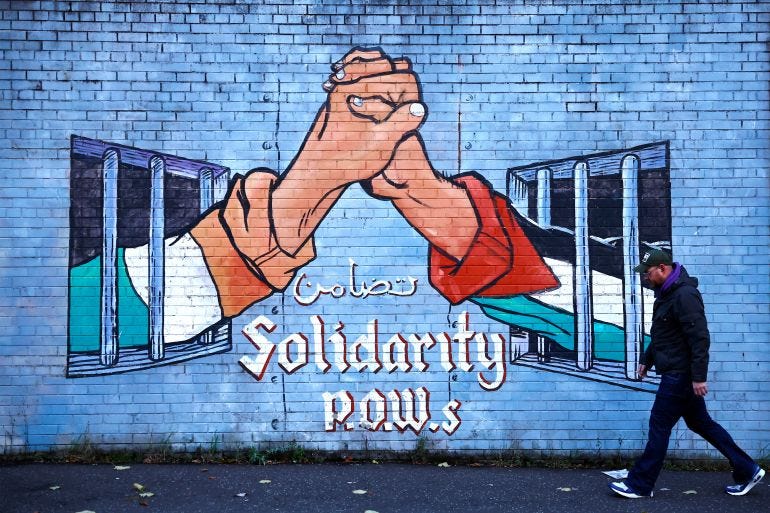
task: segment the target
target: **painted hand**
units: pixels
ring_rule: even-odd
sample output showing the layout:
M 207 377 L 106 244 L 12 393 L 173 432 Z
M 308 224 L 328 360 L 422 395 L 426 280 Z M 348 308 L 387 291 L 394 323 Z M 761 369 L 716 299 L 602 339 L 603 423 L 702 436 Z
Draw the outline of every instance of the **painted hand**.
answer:
M 382 171 L 392 159 L 397 147 L 407 138 L 416 131 L 426 118 L 426 107 L 421 101 L 417 77 L 411 70 L 411 63 L 405 59 L 394 60 L 378 50 L 366 50 L 356 48 L 332 66 L 334 72 L 323 86 L 328 93 L 327 100 L 320 109 L 300 151 L 289 167 L 290 172 L 300 169 L 305 170 L 317 186 L 329 191 L 363 180 L 368 180 Z
M 371 121 L 373 128 L 387 121 L 407 104 L 411 113 L 425 117 L 425 108 L 421 101 L 419 86 L 416 75 L 412 71 L 411 62 L 405 58 L 392 59 L 379 50 L 355 49 L 331 67 L 335 72 L 324 85 L 331 97 L 343 90 L 347 96 L 348 106 L 353 116 Z M 395 146 L 392 156 L 382 169 L 363 180 L 361 184 L 369 194 L 380 199 L 393 199 L 404 196 L 404 190 L 410 187 L 417 189 L 427 186 L 435 189 L 434 180 L 441 177 L 431 166 L 421 138 L 416 129 L 405 133 Z M 361 176 L 371 173 L 378 166 L 371 166 L 361 170 Z
M 443 177 L 433 169 L 426 152 L 422 138 L 418 133 L 410 136 L 399 145 L 392 159 L 384 170 L 368 180 L 362 183 L 362 187 L 373 197 L 385 200 L 395 200 L 405 198 L 416 191 L 437 190 L 436 182 L 444 181 Z
M 272 186 L 271 217 L 278 245 L 291 256 L 297 254 L 349 184 L 368 180 L 379 173 L 388 165 L 400 144 L 416 131 L 426 118 L 426 109 L 420 98 L 420 91 L 416 76 L 411 70 L 411 63 L 405 59 L 392 60 L 379 50 L 365 50 L 356 48 L 332 66 L 333 73 L 323 87 L 328 93 L 327 100 L 320 109 L 310 130 L 299 152 L 286 171 Z
M 426 152 L 423 141 L 418 132 L 405 133 L 403 139 L 396 144 L 393 155 L 381 171 L 360 182 L 365 191 L 376 198 L 390 201 L 411 226 L 442 252 L 458 261 L 467 253 L 479 229 L 477 217 L 467 192 L 453 181 L 442 176 L 432 167 Z M 358 109 L 355 115 L 365 117 L 375 124 L 385 122 L 394 110 L 402 109 L 401 105 L 420 100 L 420 93 L 416 79 L 412 83 L 393 79 L 408 70 L 411 77 L 411 63 L 406 59 L 390 59 L 377 52 L 370 54 L 363 60 L 353 51 L 335 67 L 352 80 L 349 89 L 354 96 L 353 106 Z M 371 79 L 379 79 L 376 96 L 361 86 Z M 325 87 L 332 88 L 337 77 L 332 77 Z

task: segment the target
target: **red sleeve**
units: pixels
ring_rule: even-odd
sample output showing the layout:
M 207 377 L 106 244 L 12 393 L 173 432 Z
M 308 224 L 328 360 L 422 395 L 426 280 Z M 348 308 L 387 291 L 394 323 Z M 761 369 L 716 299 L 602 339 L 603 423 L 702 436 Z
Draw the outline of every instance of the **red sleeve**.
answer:
M 429 251 L 429 273 L 432 286 L 453 304 L 459 303 L 471 296 L 501 297 L 538 292 L 558 286 L 559 282 L 526 236 L 516 220 L 505 197 L 495 192 L 479 178 L 466 175 L 452 179 L 456 184 L 466 189 L 476 212 L 480 227 L 468 252 L 459 262 L 432 245 Z

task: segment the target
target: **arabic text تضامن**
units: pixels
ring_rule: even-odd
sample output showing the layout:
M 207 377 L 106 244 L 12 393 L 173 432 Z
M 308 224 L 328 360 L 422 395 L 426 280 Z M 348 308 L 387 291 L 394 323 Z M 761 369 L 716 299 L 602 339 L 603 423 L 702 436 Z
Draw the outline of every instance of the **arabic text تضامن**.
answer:
M 388 280 L 374 280 L 369 284 L 364 280 L 359 283 L 355 273 L 358 266 L 353 259 L 349 259 L 350 264 L 348 286 L 337 283 L 327 286 L 317 283 L 314 289 L 307 295 L 303 295 L 303 289 L 312 289 L 313 285 L 304 272 L 295 281 L 293 292 L 295 301 L 302 306 L 310 306 L 323 296 L 329 296 L 336 299 L 342 297 L 347 294 L 354 298 L 363 299 L 373 296 L 389 295 L 403 297 L 414 295 L 417 289 L 418 279 L 410 276 L 406 278 L 398 278 L 392 281 Z

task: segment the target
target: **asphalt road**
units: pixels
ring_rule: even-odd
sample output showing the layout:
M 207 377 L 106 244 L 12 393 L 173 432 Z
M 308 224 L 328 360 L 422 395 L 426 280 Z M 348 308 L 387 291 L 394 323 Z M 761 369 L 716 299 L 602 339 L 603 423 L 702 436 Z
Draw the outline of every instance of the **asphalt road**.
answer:
M 112 465 L 36 464 L 0 465 L 0 513 L 76 513 L 86 511 L 101 513 L 161 512 L 168 513 L 288 512 L 295 513 L 469 513 L 515 512 L 530 513 L 725 513 L 770 513 L 770 485 L 767 479 L 742 498 L 725 495 L 722 487 L 730 482 L 729 472 L 663 471 L 654 498 L 632 500 L 619 497 L 608 490 L 607 483 L 612 480 L 599 470 L 585 469 L 576 470 L 556 469 L 355 463 L 351 464 L 267 465 L 163 465 L 131 464 L 130 468 L 119 470 Z

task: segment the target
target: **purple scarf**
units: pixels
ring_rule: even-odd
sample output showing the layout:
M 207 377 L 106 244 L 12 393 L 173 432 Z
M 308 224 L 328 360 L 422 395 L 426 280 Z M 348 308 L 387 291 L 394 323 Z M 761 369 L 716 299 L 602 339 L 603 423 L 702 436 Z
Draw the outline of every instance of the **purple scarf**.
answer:
M 655 297 L 657 298 L 671 287 L 679 278 L 681 274 L 682 266 L 677 262 L 673 262 L 673 269 L 671 273 L 660 288 L 659 290 L 655 290 Z

